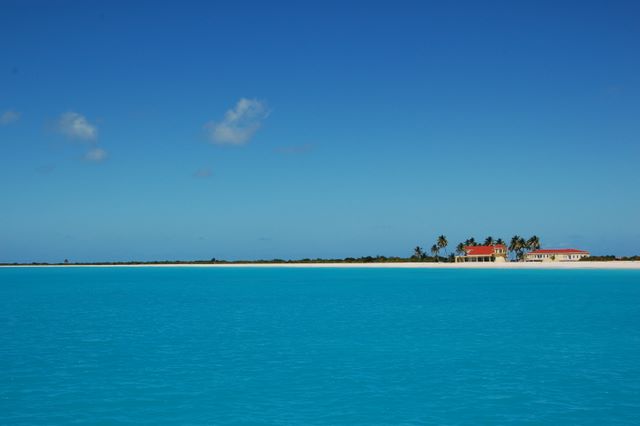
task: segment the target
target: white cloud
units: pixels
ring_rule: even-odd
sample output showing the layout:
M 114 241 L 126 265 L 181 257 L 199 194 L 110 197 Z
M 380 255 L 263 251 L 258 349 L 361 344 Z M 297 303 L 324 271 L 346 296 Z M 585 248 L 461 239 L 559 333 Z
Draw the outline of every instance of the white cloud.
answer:
M 77 139 L 90 143 L 90 148 L 82 157 L 85 161 L 98 163 L 107 159 L 108 155 L 107 151 L 97 145 L 98 141 L 98 130 L 96 126 L 88 121 L 84 115 L 70 111 L 61 115 L 57 122 L 57 129 L 63 134 L 72 139 Z
M 0 125 L 6 125 L 16 121 L 20 118 L 21 114 L 20 113 L 13 110 L 8 110 L 6 111 L 0 115 Z
M 69 112 L 62 114 L 58 122 L 58 127 L 61 132 L 70 138 L 91 141 L 96 140 L 98 131 L 96 126 L 91 124 L 83 115 L 75 112 Z
M 264 103 L 255 99 L 251 99 L 241 98 L 233 109 L 230 109 L 226 112 L 223 120 L 219 122 L 209 122 L 204 126 L 208 131 L 212 142 L 219 144 L 242 145 L 249 141 L 251 138 L 261 126 L 263 120 L 269 115 L 269 111 Z
M 88 161 L 96 162 L 100 162 L 106 159 L 107 157 L 107 152 L 103 149 L 97 147 L 90 150 L 85 154 L 84 159 Z

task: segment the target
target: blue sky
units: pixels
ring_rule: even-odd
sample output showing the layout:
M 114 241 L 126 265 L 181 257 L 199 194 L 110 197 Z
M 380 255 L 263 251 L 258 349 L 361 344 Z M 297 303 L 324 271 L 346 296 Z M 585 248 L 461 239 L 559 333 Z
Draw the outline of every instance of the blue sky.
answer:
M 0 59 L 0 261 L 207 259 L 212 257 L 234 259 L 409 255 L 416 244 L 428 247 L 443 232 L 453 245 L 463 239 L 538 234 L 544 246 L 586 248 L 598 254 L 640 254 L 640 26 L 640 3 L 636 2 L 297 2 L 65 2 L 3 1 L 0 17 L 1 54 Z

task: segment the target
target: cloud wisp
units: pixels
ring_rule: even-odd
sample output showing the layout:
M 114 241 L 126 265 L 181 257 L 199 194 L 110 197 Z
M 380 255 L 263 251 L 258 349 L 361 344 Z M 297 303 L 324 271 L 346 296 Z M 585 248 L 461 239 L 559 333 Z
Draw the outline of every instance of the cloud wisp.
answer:
M 107 159 L 108 155 L 106 150 L 98 146 L 98 129 L 96 125 L 91 123 L 85 116 L 76 112 L 70 111 L 62 114 L 57 121 L 57 130 L 68 138 L 73 140 L 77 140 L 86 143 L 90 146 L 81 159 L 88 162 L 99 163 Z
M 251 139 L 261 126 L 263 121 L 268 117 L 269 111 L 265 103 L 255 99 L 251 99 L 241 98 L 234 107 L 226 112 L 222 121 L 217 122 L 211 121 L 205 124 L 210 139 L 213 143 L 225 145 L 244 145 Z
M 62 114 L 58 122 L 58 130 L 66 136 L 72 139 L 77 139 L 85 141 L 97 141 L 98 131 L 96 126 L 92 124 L 81 114 L 74 112 L 67 112 Z
M 6 111 L 0 115 L 0 125 L 4 126 L 12 123 L 20 119 L 21 115 L 19 112 L 12 110 L 8 110 Z
M 100 162 L 105 161 L 108 155 L 107 152 L 103 149 L 98 147 L 94 147 L 87 152 L 86 153 L 83 158 L 87 161 L 92 162 Z

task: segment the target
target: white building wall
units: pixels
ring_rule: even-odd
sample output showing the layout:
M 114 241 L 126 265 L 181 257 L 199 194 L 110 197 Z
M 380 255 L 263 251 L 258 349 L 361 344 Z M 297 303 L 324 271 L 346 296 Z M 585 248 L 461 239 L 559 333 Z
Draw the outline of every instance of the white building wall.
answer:
M 589 256 L 585 253 L 550 254 L 546 253 L 542 254 L 532 254 L 530 253 L 525 256 L 525 261 L 540 261 L 544 262 L 555 261 L 579 261 L 581 258 Z

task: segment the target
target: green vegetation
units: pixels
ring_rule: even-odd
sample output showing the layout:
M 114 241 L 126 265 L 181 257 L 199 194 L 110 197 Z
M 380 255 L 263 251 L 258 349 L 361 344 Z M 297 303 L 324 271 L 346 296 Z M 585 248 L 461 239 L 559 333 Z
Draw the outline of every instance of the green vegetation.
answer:
M 454 256 L 453 252 L 448 257 L 439 256 L 428 256 L 421 252 L 420 257 L 412 256 L 408 258 L 393 256 L 365 256 L 357 258 L 352 257 L 331 259 L 316 258 L 316 259 L 307 258 L 296 260 L 273 259 L 269 260 L 218 260 L 214 258 L 210 260 L 194 260 L 190 261 L 180 260 L 148 261 L 104 262 L 71 262 L 67 260 L 57 263 L 36 262 L 28 263 L 0 263 L 0 266 L 18 266 L 23 265 L 46 266 L 74 265 L 79 266 L 105 266 L 120 265 L 124 266 L 135 265 L 167 265 L 174 264 L 178 265 L 235 264 L 294 264 L 317 263 L 389 263 L 412 262 L 454 262 Z M 580 261 L 640 261 L 640 255 L 619 257 L 612 255 L 606 255 L 602 256 L 592 256 L 580 259 Z
M 43 262 L 21 263 L 0 263 L 0 266 L 17 266 L 22 265 L 51 266 L 67 265 L 86 266 L 104 266 L 121 265 L 125 266 L 136 265 L 168 265 L 173 264 L 178 265 L 235 264 L 294 264 L 317 263 L 388 263 L 411 262 L 436 262 L 437 260 L 433 257 L 423 255 L 419 260 L 413 256 L 409 258 L 377 255 L 378 256 L 365 256 L 356 258 L 352 257 L 328 259 L 318 258 L 307 258 L 294 260 L 274 259 L 267 260 L 263 259 L 255 260 L 219 260 L 215 259 L 209 260 L 175 260 L 153 261 L 102 262 L 68 262 L 51 263 Z
M 508 247 L 508 250 L 513 253 L 516 260 L 518 261 L 522 261 L 527 253 L 534 250 L 540 249 L 541 246 L 539 237 L 535 235 L 526 240 L 522 237 L 516 235 L 512 237 L 512 238 Z
M 448 241 L 445 235 L 440 235 L 437 239 L 436 245 L 438 249 L 435 253 L 437 257 L 439 251 L 441 250 L 445 250 L 445 257 L 446 255 L 446 248 L 448 245 Z
M 531 250 L 531 251 L 540 249 L 541 246 L 540 243 L 539 237 L 538 237 L 534 235 L 535 236 L 533 236 L 527 240 L 526 245 L 527 250 Z
M 416 246 L 414 249 L 414 254 L 412 257 L 412 259 L 414 259 L 418 260 L 423 259 L 425 255 L 422 248 L 420 246 Z
M 440 249 L 437 244 L 433 244 L 430 250 L 432 255 L 436 258 L 438 258 L 439 251 Z
M 521 237 L 517 235 L 513 236 L 509 245 L 508 250 L 514 254 L 516 260 L 521 261 L 524 257 L 526 246 L 526 241 Z
M 640 261 L 640 255 L 630 256 L 626 256 L 618 257 L 614 255 L 604 255 L 602 256 L 590 256 L 579 259 L 579 261 L 604 261 L 602 262 L 611 261 Z
M 535 235 L 526 240 L 518 235 L 514 235 L 511 240 L 508 249 L 518 261 L 523 260 L 527 252 L 539 249 L 541 246 L 539 237 L 535 236 Z M 456 246 L 456 255 L 465 255 L 464 247 L 471 246 L 479 246 L 474 237 L 470 237 Z M 482 245 L 488 246 L 493 245 L 505 245 L 504 239 L 500 238 L 495 239 L 491 236 L 486 236 Z

